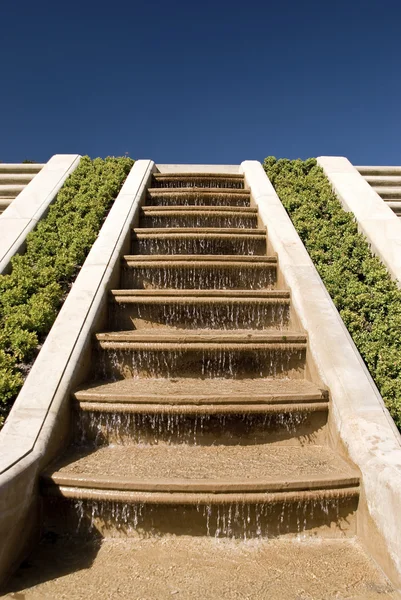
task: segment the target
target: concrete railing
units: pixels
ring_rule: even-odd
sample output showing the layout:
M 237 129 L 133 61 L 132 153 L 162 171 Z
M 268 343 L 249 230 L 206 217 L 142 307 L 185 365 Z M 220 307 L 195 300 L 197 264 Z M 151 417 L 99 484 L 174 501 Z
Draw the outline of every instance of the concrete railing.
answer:
M 359 468 L 362 475 L 363 493 L 358 519 L 358 530 L 373 557 L 399 585 L 401 581 L 401 539 L 399 521 L 401 510 L 401 438 L 366 367 L 290 219 L 260 163 L 246 160 L 241 166 L 264 224 L 268 227 L 269 242 L 277 253 L 280 270 L 290 288 L 293 305 L 303 326 L 308 334 L 310 351 L 320 378 L 331 392 L 330 428 L 333 441 Z M 362 505 L 364 497 L 366 510 Z M 399 220 L 394 216 L 397 226 Z
M 385 265 L 394 279 L 401 285 L 401 220 L 376 192 L 349 160 L 343 157 L 318 157 L 317 162 L 323 169 L 342 205 L 345 210 L 353 213 L 357 222 L 359 231 L 364 234 L 371 247 L 373 253 L 377 255 Z
M 80 162 L 80 155 L 55 155 L 49 160 L 35 177 L 27 184 L 13 201 L 0 216 L 0 273 L 7 272 L 11 258 L 24 248 L 26 238 L 28 234 L 45 214 L 69 174 L 73 172 Z
M 140 206 L 144 198 L 154 165 L 151 161 L 138 160 L 134 165 L 113 205 L 105 222 L 43 346 L 0 434 L 0 583 L 4 580 L 27 550 L 27 543 L 34 541 L 40 523 L 38 504 L 38 478 L 42 469 L 62 449 L 69 434 L 70 392 L 87 377 L 90 366 L 90 348 L 92 333 L 103 326 L 107 307 L 108 291 L 118 282 L 121 253 L 129 253 L 132 223 L 139 217 Z

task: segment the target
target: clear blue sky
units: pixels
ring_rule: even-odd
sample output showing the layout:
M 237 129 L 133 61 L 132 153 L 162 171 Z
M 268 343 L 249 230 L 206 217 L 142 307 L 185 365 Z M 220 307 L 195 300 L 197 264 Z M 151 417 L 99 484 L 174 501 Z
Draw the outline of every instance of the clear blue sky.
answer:
M 27 158 L 45 162 L 53 153 L 77 153 L 98 156 L 129 154 L 134 158 L 151 158 L 158 162 L 184 162 L 237 163 L 246 159 L 261 159 L 270 154 L 292 158 L 325 155 L 346 155 L 355 164 L 401 164 L 401 2 L 397 0 L 279 1 L 175 1 L 123 0 L 105 2 L 37 0 L 3 1 L 0 11 L 0 161 L 13 162 Z

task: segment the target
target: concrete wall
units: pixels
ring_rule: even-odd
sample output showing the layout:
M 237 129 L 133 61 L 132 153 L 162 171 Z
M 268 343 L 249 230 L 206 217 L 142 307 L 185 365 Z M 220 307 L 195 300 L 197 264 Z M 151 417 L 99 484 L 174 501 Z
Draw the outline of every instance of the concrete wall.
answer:
M 366 237 L 373 251 L 385 264 L 393 278 L 401 285 L 401 220 L 374 190 L 348 159 L 341 157 L 319 157 L 317 161 L 324 171 L 341 203 L 345 210 L 354 214 L 359 229 Z
M 7 272 L 11 258 L 17 253 L 24 249 L 25 241 L 28 234 L 46 213 L 50 204 L 52 203 L 67 177 L 75 170 L 80 161 L 80 155 L 54 155 L 35 177 L 30 181 L 7 209 L 0 215 L 0 273 Z
M 44 344 L 0 434 L 0 583 L 5 580 L 39 534 L 40 521 L 39 516 L 38 477 L 45 465 L 63 448 L 69 437 L 70 393 L 87 375 L 90 365 L 90 347 L 92 333 L 101 327 L 105 320 L 107 307 L 108 291 L 118 282 L 121 253 L 128 253 L 131 236 L 131 226 L 138 214 L 154 167 L 153 162 L 140 160 L 135 163 L 114 204 Z
M 331 396 L 330 423 L 333 444 L 359 467 L 362 477 L 362 494 L 358 519 L 358 531 L 372 555 L 395 582 L 401 584 L 401 529 L 398 521 L 401 510 L 401 437 L 392 420 L 374 383 L 367 370 L 290 219 L 260 163 L 246 160 L 241 166 L 263 221 L 268 227 L 270 242 L 278 256 L 279 267 L 291 291 L 292 303 L 308 335 L 310 351 L 319 377 L 328 388 Z

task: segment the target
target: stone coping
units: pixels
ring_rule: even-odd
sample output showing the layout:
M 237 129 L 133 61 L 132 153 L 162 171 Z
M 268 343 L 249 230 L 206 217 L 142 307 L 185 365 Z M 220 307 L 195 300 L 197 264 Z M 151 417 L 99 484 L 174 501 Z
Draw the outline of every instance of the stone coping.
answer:
M 81 156 L 76 154 L 60 154 L 53 156 L 24 188 L 0 216 L 0 273 L 7 272 L 11 258 L 24 247 L 25 241 L 28 234 L 46 213 L 49 206 L 54 200 L 67 177 L 74 171 L 79 164 Z
M 317 160 L 332 185 L 335 192 L 345 210 L 354 214 L 359 229 L 366 237 L 374 253 L 381 259 L 394 279 L 401 285 L 401 220 L 363 177 L 358 170 L 366 167 L 354 167 L 346 157 L 335 157 L 321 156 Z M 381 167 L 374 167 L 375 171 Z
M 336 431 L 339 445 L 345 449 L 349 457 L 360 470 L 369 514 L 392 563 L 391 568 L 393 576 L 401 580 L 401 535 L 399 521 L 401 510 L 401 438 L 368 371 L 289 217 L 260 163 L 256 161 L 244 161 L 241 166 L 264 224 L 269 226 L 269 238 L 274 250 L 277 254 L 280 270 L 290 289 L 294 308 L 303 326 L 308 333 L 309 347 L 320 378 L 331 392 L 331 415 Z M 389 563 L 375 543 L 378 535 L 372 536 L 369 549 L 379 563 L 388 569 Z M 377 196 L 366 183 L 366 192 L 370 190 L 366 204 L 373 203 Z M 401 224 L 389 208 L 388 221 L 394 221 L 401 229 Z M 352 188 L 346 177 L 340 177 L 346 190 Z M 353 167 L 349 164 L 348 168 L 353 178 Z

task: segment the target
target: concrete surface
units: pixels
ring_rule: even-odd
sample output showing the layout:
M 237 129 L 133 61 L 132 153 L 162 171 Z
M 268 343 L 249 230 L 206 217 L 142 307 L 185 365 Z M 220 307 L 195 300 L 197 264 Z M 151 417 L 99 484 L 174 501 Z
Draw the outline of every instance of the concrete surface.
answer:
M 0 216 L 0 273 L 7 272 L 11 258 L 18 252 L 23 249 L 27 235 L 36 225 L 45 214 L 49 206 L 53 201 L 69 174 L 73 172 L 78 165 L 81 157 L 77 155 L 54 155 L 39 172 L 22 190 L 16 198 Z
M 71 390 L 88 367 L 86 357 L 93 327 L 101 318 L 107 301 L 108 289 L 113 286 L 113 274 L 123 248 L 129 247 L 132 222 L 139 210 L 145 188 L 153 167 L 152 161 L 137 161 L 126 180 L 47 338 L 0 434 L 0 562 L 0 582 L 4 580 L 26 550 L 27 543 L 32 540 L 39 524 L 37 506 L 37 480 L 40 470 L 60 448 L 69 432 L 68 405 Z M 29 212 L 26 203 L 9 209 L 15 216 L 20 209 L 21 218 Z M 41 206 L 38 210 L 44 210 L 38 188 L 36 199 Z
M 241 166 L 265 225 L 269 225 L 269 239 L 278 256 L 279 267 L 291 291 L 294 307 L 308 335 L 310 350 L 320 377 L 330 391 L 332 402 L 331 412 L 333 443 L 343 450 L 361 471 L 367 512 L 360 511 L 359 531 L 373 556 L 400 584 L 401 580 L 401 537 L 399 523 L 401 511 L 401 438 L 390 416 L 376 387 L 350 337 L 290 219 L 260 163 L 256 161 L 245 161 Z M 368 218 L 370 205 L 381 214 L 383 203 L 364 180 L 357 174 L 359 182 L 355 182 L 354 167 L 344 159 L 340 159 L 336 166 L 331 163 L 333 179 L 342 183 L 342 193 L 353 191 L 346 197 L 355 199 L 355 187 L 367 193 L 367 202 L 363 208 Z M 401 225 L 389 208 L 389 216 L 382 220 L 396 227 Z
M 317 162 L 322 167 L 341 203 L 345 210 L 353 213 L 357 222 L 359 231 L 365 235 L 373 251 L 387 267 L 392 277 L 401 285 L 401 221 L 387 204 L 382 199 L 353 165 L 345 157 L 318 157 Z M 373 167 L 373 173 L 378 169 Z

